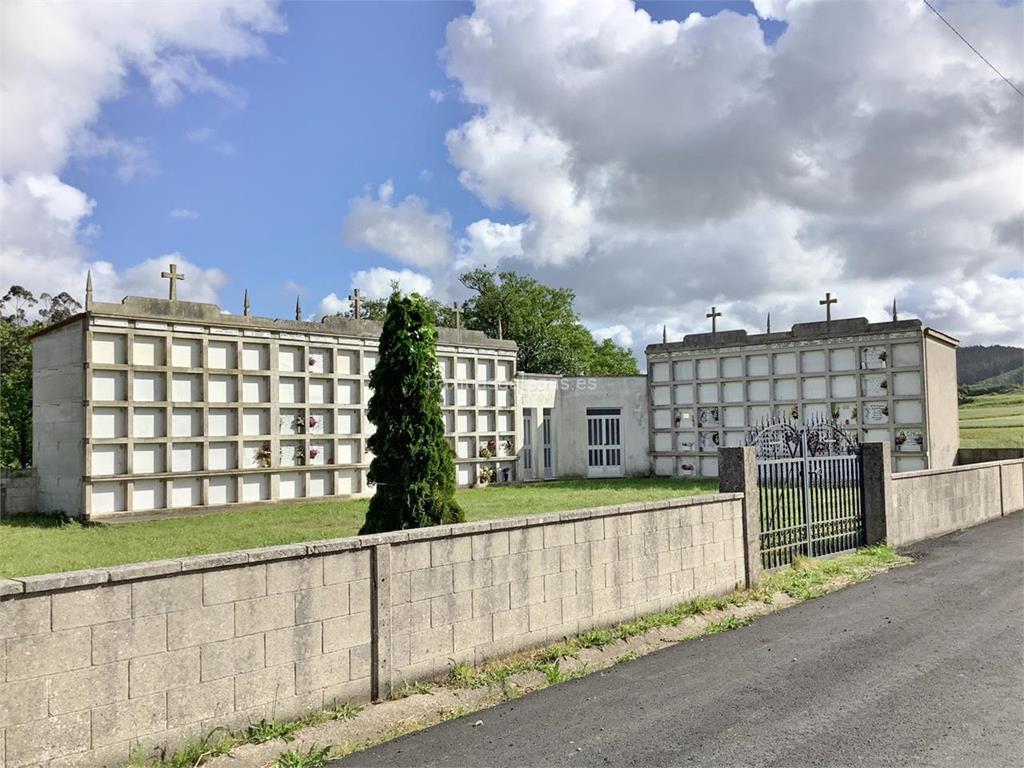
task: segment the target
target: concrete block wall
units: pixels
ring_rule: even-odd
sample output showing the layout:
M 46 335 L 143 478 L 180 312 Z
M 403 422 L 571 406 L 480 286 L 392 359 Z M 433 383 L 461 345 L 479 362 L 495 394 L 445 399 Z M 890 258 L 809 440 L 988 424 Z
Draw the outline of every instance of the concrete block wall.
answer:
M 0 768 L 121 765 L 136 746 L 148 751 L 172 749 L 219 726 L 238 728 L 263 718 L 288 718 L 335 702 L 385 698 L 394 687 L 446 673 L 451 659 L 474 661 L 538 645 L 593 626 L 617 622 L 697 596 L 725 593 L 744 581 L 743 494 L 729 494 L 360 537 L 0 581 Z
M 16 470 L 6 469 L 0 470 L 0 516 L 24 514 L 30 514 L 37 511 L 36 496 L 36 477 L 34 468 Z
M 891 498 L 887 505 L 884 537 L 896 547 L 948 533 L 1024 509 L 1024 460 L 997 461 L 943 469 L 893 474 L 891 482 Z
M 726 593 L 744 582 L 742 495 L 725 494 L 655 505 L 636 505 L 509 521 L 493 527 L 457 526 L 450 537 L 402 542 L 391 547 L 391 661 L 395 686 L 445 673 L 452 660 L 475 662 L 554 641 L 595 626 L 608 625 L 667 607 L 696 596 Z

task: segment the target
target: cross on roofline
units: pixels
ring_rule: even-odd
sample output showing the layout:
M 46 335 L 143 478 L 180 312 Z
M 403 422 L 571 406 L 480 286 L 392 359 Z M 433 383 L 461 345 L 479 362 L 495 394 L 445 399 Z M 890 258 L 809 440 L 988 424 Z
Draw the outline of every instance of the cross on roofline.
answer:
M 353 308 L 353 319 L 359 319 L 362 300 L 362 296 L 358 288 L 354 288 L 352 294 L 348 296 Z
M 722 312 L 718 312 L 716 307 L 712 305 L 711 312 L 707 313 L 706 317 L 711 319 L 712 325 L 712 334 L 715 334 L 717 330 L 717 324 L 716 322 L 717 318 L 722 316 Z
M 838 299 L 832 297 L 830 292 L 826 292 L 825 299 L 819 301 L 819 305 L 824 305 L 826 308 L 826 323 L 830 324 L 832 319 L 831 312 L 831 305 L 838 303 Z
M 176 264 L 170 263 L 170 272 L 162 272 L 161 277 L 169 280 L 169 301 L 177 301 L 177 281 L 185 279 L 185 274 L 177 272 Z
M 461 326 L 461 317 L 463 310 L 457 301 L 453 303 L 453 311 L 455 319 L 455 328 L 460 330 Z

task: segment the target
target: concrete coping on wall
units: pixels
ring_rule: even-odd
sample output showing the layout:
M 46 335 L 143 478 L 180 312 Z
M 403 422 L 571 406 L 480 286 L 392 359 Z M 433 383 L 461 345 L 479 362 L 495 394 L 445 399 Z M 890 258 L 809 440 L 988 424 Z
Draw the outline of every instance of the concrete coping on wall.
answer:
M 353 550 L 368 549 L 379 545 L 442 539 L 452 537 L 601 518 L 619 515 L 739 500 L 744 498 L 744 493 L 721 493 L 680 497 L 651 502 L 638 502 L 561 512 L 465 523 L 342 538 L 290 544 L 105 567 L 59 573 L 0 579 L 0 599 L 17 595 L 53 592 L 114 582 L 128 582 L 172 574 L 196 572 L 252 563 L 263 563 Z
M 1024 459 L 1011 459 L 1007 460 L 1002 460 L 942 468 L 918 470 L 892 474 L 893 479 L 908 479 L 916 477 L 926 477 L 952 473 L 969 471 L 1006 465 L 1020 465 L 1024 464 Z

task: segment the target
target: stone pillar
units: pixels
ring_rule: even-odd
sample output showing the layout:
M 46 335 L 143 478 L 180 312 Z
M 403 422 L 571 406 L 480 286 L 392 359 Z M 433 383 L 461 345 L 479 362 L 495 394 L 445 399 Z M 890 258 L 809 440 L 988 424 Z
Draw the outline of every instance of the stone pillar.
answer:
M 386 700 L 391 696 L 393 687 L 392 662 L 392 612 L 391 589 L 391 547 L 389 543 L 374 545 L 371 551 L 371 686 L 371 700 L 376 701 Z
M 745 584 L 748 588 L 757 583 L 762 574 L 760 551 L 760 527 L 758 506 L 757 470 L 756 451 L 751 445 L 744 447 L 725 447 L 719 449 L 719 490 L 723 493 L 737 492 L 745 494 L 742 504 L 744 557 L 745 567 Z
M 891 449 L 888 441 L 862 444 L 862 462 L 863 502 L 865 518 L 865 543 L 870 546 L 887 540 L 887 517 L 892 511 L 893 502 L 892 497 Z

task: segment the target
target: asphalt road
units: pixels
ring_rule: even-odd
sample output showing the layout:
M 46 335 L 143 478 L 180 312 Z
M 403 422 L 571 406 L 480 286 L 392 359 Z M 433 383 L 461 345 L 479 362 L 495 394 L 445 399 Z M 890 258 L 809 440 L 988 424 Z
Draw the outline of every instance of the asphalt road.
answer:
M 1021 766 L 1024 757 L 1024 518 L 1018 514 L 911 548 L 918 562 L 832 594 L 763 618 L 747 628 L 680 644 L 573 682 L 567 683 L 404 737 L 338 762 L 344 766 L 907 766 Z

